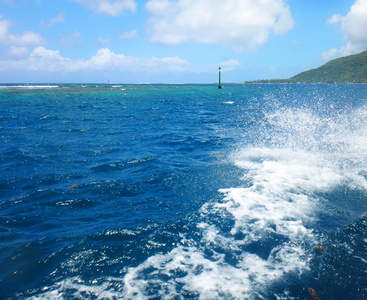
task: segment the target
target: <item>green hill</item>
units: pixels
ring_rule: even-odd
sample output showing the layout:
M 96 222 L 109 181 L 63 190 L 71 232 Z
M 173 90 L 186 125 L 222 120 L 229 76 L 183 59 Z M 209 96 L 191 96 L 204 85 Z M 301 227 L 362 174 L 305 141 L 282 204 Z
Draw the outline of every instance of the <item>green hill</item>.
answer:
M 364 52 L 336 59 L 330 61 L 318 68 L 306 71 L 288 79 L 281 80 L 255 81 L 261 83 L 265 82 L 272 83 L 367 83 L 367 51 Z

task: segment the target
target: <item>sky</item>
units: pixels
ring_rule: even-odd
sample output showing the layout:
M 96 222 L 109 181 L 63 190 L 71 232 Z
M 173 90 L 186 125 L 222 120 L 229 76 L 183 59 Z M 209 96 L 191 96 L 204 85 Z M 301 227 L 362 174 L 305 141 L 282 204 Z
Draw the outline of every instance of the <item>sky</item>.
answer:
M 218 81 L 218 67 L 222 67 L 222 82 L 240 82 L 261 79 L 289 78 L 303 71 L 318 67 L 332 59 L 361 52 L 367 50 L 367 0 L 183 0 L 0 0 L 0 83 L 108 83 L 198 83 L 213 83 Z

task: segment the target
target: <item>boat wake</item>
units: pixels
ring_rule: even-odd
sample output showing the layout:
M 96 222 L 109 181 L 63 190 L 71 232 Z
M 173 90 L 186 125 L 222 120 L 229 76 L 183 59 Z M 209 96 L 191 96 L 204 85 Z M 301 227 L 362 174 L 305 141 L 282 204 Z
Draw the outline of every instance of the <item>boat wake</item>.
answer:
M 166 299 L 186 298 L 211 299 L 258 299 L 281 298 L 292 296 L 287 288 L 311 271 L 311 263 L 315 255 L 315 249 L 322 249 L 326 231 L 322 226 L 322 218 L 333 216 L 344 220 L 342 226 L 353 220 L 344 217 L 345 207 L 334 199 L 341 190 L 346 193 L 357 190 L 364 194 L 367 190 L 367 172 L 364 168 L 367 164 L 367 110 L 362 108 L 347 115 L 330 117 L 320 116 L 306 110 L 281 110 L 267 115 L 259 131 L 259 140 L 255 146 L 243 146 L 232 154 L 230 161 L 242 172 L 241 185 L 218 189 L 221 196 L 204 204 L 196 214 L 188 216 L 177 238 L 178 242 L 171 246 L 169 251 L 155 254 L 136 266 L 121 268 L 121 276 L 99 278 L 89 282 L 78 276 L 66 279 L 47 288 L 31 299 L 61 298 L 66 295 L 81 298 Z M 356 205 L 356 213 L 363 214 Z M 331 207 L 339 206 L 334 212 Z M 308 293 L 306 285 L 303 294 Z M 337 230 L 336 226 L 327 230 Z

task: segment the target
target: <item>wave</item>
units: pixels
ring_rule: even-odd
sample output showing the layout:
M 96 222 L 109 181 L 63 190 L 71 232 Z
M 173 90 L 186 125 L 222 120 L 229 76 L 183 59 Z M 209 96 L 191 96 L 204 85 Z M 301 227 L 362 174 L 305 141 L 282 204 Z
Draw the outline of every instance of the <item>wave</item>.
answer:
M 353 221 L 356 215 L 352 215 L 344 203 L 338 203 L 336 196 L 341 189 L 345 195 L 354 191 L 365 197 L 367 189 L 366 171 L 367 159 L 367 108 L 363 107 L 347 113 L 323 114 L 306 109 L 282 109 L 266 114 L 264 119 L 252 134 L 257 137 L 252 144 L 243 144 L 231 155 L 230 160 L 242 173 L 241 184 L 233 187 L 223 187 L 218 190 L 221 196 L 204 204 L 196 214 L 186 217 L 187 227 L 178 233 L 177 242 L 167 251 L 154 254 L 139 264 L 121 269 L 121 276 L 108 276 L 89 281 L 79 276 L 73 276 L 51 285 L 31 299 L 61 298 L 65 295 L 83 299 L 92 298 L 155 299 L 195 298 L 206 299 L 268 299 L 274 296 L 279 299 L 288 296 L 287 285 L 311 272 L 315 253 L 315 246 L 323 245 L 327 231 L 318 226 L 327 215 L 332 213 L 334 218 L 340 218 L 341 222 L 328 230 L 335 230 Z M 355 206 L 355 213 L 360 217 L 367 208 L 366 204 Z M 331 206 L 338 207 L 334 212 L 329 211 Z M 103 165 L 103 169 L 116 167 Z
M 0 89 L 51 89 L 58 88 L 61 86 L 57 85 L 2 85 L 1 87 L 0 85 Z
M 34 297 L 33 299 L 41 299 L 66 295 L 84 298 L 96 296 L 108 298 L 143 299 L 158 297 L 164 299 L 173 299 L 179 295 L 186 298 L 219 299 L 233 298 L 244 299 L 267 298 L 269 288 L 290 274 L 296 277 L 310 270 L 309 263 L 311 251 L 318 241 L 312 229 L 313 217 L 320 208 L 317 204 L 319 199 L 314 193 L 332 188 L 340 182 L 341 177 L 330 169 L 321 165 L 309 164 L 315 159 L 306 153 L 299 155 L 278 150 L 252 148 L 237 154 L 237 165 L 247 173 L 243 180 L 247 186 L 219 190 L 225 196 L 218 202 L 209 202 L 202 206 L 195 220 L 194 231 L 182 235 L 179 244 L 166 254 L 157 254 L 150 257 L 138 266 L 126 269 L 124 277 L 115 277 L 103 278 L 103 282 L 97 281 L 93 284 L 87 283 L 80 277 L 69 278 L 52 286 L 49 292 Z M 290 154 L 291 158 L 285 158 L 285 154 Z M 194 239 L 193 234 L 200 237 Z

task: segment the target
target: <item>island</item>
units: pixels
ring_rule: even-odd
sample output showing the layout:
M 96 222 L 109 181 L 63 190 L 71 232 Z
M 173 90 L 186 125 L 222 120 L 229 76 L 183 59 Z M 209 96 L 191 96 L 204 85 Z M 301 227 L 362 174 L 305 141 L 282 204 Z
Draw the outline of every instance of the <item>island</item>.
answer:
M 357 54 L 343 57 L 332 60 L 317 68 L 302 72 L 288 79 L 257 80 L 253 81 L 247 81 L 244 83 L 367 83 L 367 51 Z

